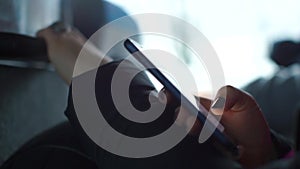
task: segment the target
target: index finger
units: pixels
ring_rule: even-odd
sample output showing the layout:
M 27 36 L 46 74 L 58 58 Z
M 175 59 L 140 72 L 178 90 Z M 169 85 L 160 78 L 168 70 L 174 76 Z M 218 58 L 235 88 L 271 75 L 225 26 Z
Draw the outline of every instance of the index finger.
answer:
M 199 108 L 200 104 L 205 108 L 207 109 L 205 110 L 209 110 L 212 104 L 212 100 L 210 100 L 210 99 L 198 96 L 195 96 L 196 101 L 197 99 L 197 104 Z
M 40 30 L 36 33 L 37 37 L 39 37 L 45 39 L 48 44 L 49 42 L 54 40 L 54 38 L 57 38 L 57 34 L 55 33 L 51 27 L 48 27 Z

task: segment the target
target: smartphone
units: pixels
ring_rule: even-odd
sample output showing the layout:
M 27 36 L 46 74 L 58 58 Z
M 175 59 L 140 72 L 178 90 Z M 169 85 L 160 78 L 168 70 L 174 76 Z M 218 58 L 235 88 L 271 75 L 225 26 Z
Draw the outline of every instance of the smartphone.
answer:
M 197 118 L 203 125 L 206 121 L 206 120 L 212 124 L 209 125 L 216 125 L 210 122 L 210 120 L 207 120 L 207 116 L 202 112 L 187 99 L 173 83 L 158 69 L 157 68 L 141 51 L 138 46 L 140 46 L 138 43 L 131 39 L 127 39 L 123 42 L 125 47 L 134 57 L 134 58 L 146 68 L 152 68 L 148 70 L 170 93 L 177 101 L 181 102 L 183 107 L 188 111 L 193 112 L 197 112 Z M 216 126 L 214 131 L 212 135 L 215 139 L 221 145 L 235 157 L 238 156 L 239 152 L 237 147 L 230 139 L 226 137 L 222 131 Z

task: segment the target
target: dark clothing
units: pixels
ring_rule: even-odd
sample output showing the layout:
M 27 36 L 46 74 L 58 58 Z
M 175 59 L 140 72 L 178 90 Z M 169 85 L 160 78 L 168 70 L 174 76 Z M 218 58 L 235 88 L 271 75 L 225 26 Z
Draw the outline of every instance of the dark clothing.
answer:
M 239 166 L 236 163 L 220 154 L 209 142 L 203 144 L 199 144 L 196 137 L 187 136 L 184 140 L 172 149 L 162 154 L 153 157 L 136 159 L 121 157 L 110 153 L 97 146 L 86 134 L 80 125 L 73 107 L 71 91 L 70 93 L 69 104 L 66 113 L 67 116 L 72 125 L 78 133 L 80 141 L 85 148 L 87 154 L 95 160 L 99 168 L 129 169 L 138 168 L 164 169 L 169 168 L 175 169 L 192 168 L 235 168 Z M 112 127 L 113 126 L 118 132 L 135 137 L 146 137 L 155 135 L 163 131 L 173 123 L 175 106 L 169 104 L 161 116 L 153 122 L 145 124 L 136 123 L 127 120 L 122 116 L 118 112 L 114 106 L 111 94 L 111 81 L 115 70 L 118 66 L 120 62 L 113 62 L 100 67 L 98 70 L 95 84 L 96 86 L 96 96 L 99 107 L 103 115 Z M 132 81 L 129 92 L 129 96 L 133 105 L 140 110 L 145 110 L 150 107 L 148 99 L 149 93 L 155 89 L 147 77 L 144 73 L 139 73 Z M 125 78 L 137 68 L 132 64 L 128 62 L 128 67 L 124 68 L 122 76 Z
M 300 155 L 298 152 L 293 158 L 287 159 L 281 159 L 266 165 L 266 166 L 261 167 L 260 169 L 299 169 L 300 167 Z
M 78 143 L 78 135 L 69 122 L 64 122 L 38 135 L 31 140 L 23 146 L 0 167 L 2 169 L 61 169 L 75 169 L 79 168 L 90 169 L 96 169 L 97 167 L 95 163 L 87 156 L 83 152 L 82 146 Z
M 133 169 L 137 168 L 150 169 L 178 169 L 205 168 L 213 169 L 242 168 L 239 164 L 233 160 L 225 156 L 213 146 L 211 139 L 202 144 L 198 144 L 197 137 L 187 136 L 176 146 L 163 154 L 147 158 L 127 158 L 115 155 L 108 152 L 95 144 L 84 131 L 80 124 L 75 111 L 72 98 L 72 90 L 70 90 L 68 105 L 65 113 L 68 118 L 71 125 L 67 123 L 56 128 L 34 139 L 26 145 L 6 162 L 0 169 L 8 169 L 25 168 L 36 169 L 45 168 L 49 169 L 68 168 L 76 169 L 74 168 L 125 169 Z M 174 109 L 176 105 L 168 105 L 162 115 L 157 119 L 152 122 L 145 124 L 135 123 L 126 119 L 120 115 L 113 103 L 111 92 L 111 82 L 115 69 L 118 67 L 120 62 L 113 62 L 102 66 L 98 69 L 95 84 L 97 86 L 95 90 L 98 105 L 103 115 L 110 125 L 119 132 L 134 137 L 147 137 L 155 135 L 162 132 L 172 124 L 174 120 Z M 129 90 L 129 97 L 133 105 L 140 110 L 146 110 L 150 106 L 148 98 L 150 92 L 155 89 L 147 77 L 144 73 L 139 73 L 132 81 Z M 290 148 L 277 137 L 273 136 L 273 141 L 276 145 L 279 157 L 282 157 Z M 126 78 L 131 73 L 137 68 L 133 64 L 129 63 L 122 69 L 122 77 Z M 280 162 L 280 166 L 290 166 L 285 164 L 291 162 Z M 76 78 L 84 78 L 84 74 Z M 292 166 L 296 166 L 297 162 L 293 162 Z M 275 168 L 273 164 L 270 168 Z

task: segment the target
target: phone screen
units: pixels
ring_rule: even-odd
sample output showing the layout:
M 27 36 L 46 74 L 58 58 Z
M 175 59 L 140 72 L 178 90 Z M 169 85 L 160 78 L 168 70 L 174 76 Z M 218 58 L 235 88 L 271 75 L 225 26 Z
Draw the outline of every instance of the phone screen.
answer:
M 196 104 L 191 101 L 191 98 L 186 97 L 154 64 L 143 54 L 139 48 L 139 44 L 133 40 L 129 39 L 126 39 L 124 43 L 125 48 L 133 55 L 136 60 L 146 68 L 151 68 L 146 70 L 148 70 L 172 95 L 175 99 L 179 101 L 180 100 L 182 105 L 187 111 L 192 112 L 196 112 L 197 118 L 202 124 L 207 123 L 208 123 L 215 129 L 212 134 L 212 135 L 215 139 L 235 156 L 239 155 L 238 154 L 238 151 L 237 146 L 228 139 L 223 133 L 224 127 L 210 116 L 210 118 L 208 118 L 208 113 L 206 109 L 200 105 L 194 105 Z

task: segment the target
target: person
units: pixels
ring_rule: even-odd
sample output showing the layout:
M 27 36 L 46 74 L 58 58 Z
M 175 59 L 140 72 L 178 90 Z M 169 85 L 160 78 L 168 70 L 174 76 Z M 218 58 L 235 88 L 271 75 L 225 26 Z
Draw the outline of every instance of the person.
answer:
M 290 151 L 290 149 L 276 150 L 269 127 L 263 116 L 262 112 L 254 99 L 246 93 L 231 86 L 225 86 L 219 90 L 216 98 L 215 104 L 218 103 L 218 98 L 226 98 L 226 102 L 224 105 L 224 110 L 221 121 L 225 128 L 226 134 L 238 144 L 240 149 L 240 156 L 237 161 L 245 168 L 254 168 L 260 166 L 285 155 Z M 50 28 L 46 28 L 38 33 L 38 36 L 45 38 L 49 50 L 49 59 L 55 66 L 58 72 L 65 80 L 69 84 L 71 84 L 73 67 L 77 56 L 85 41 L 84 37 L 79 32 L 74 29 L 68 32 L 60 33 L 56 33 Z M 104 90 L 106 89 L 113 71 L 119 63 L 117 62 L 113 62 L 109 58 L 102 55 L 98 55 L 96 56 L 92 54 L 91 56 L 98 57 L 103 57 L 102 65 L 100 66 L 98 76 L 104 75 L 107 76 L 108 82 L 101 80 L 101 83 L 105 83 L 107 84 L 97 86 L 96 92 L 100 99 L 107 96 Z M 143 103 L 146 99 L 145 95 L 147 95 L 154 88 L 144 82 L 138 82 L 137 85 L 145 85 L 142 91 L 138 91 L 137 94 L 140 94 L 139 100 L 144 97 Z M 203 99 L 199 99 L 207 108 L 212 107 L 211 112 L 218 114 L 220 110 L 213 105 L 209 105 L 210 101 Z M 76 126 L 76 118 L 71 106 L 69 106 L 66 113 L 72 123 Z M 195 123 L 192 130 L 191 135 L 196 132 L 200 128 L 198 123 Z M 187 118 L 182 120 L 184 125 L 189 125 Z M 103 159 L 99 159 L 97 155 L 94 158 L 101 161 L 100 163 L 105 163 Z M 128 63 L 128 69 L 135 66 L 129 63 Z M 139 160 L 142 161 L 141 166 L 144 166 L 144 160 Z M 115 160 L 113 154 L 110 160 Z M 100 84 L 96 79 L 96 85 Z M 109 106 L 106 109 L 112 110 Z M 131 160 L 127 159 L 121 160 L 122 161 Z M 147 79 L 143 74 L 144 80 Z M 138 159 L 135 165 L 138 165 Z M 128 165 L 130 163 L 123 162 Z M 100 92 L 97 92 L 98 87 Z M 107 153 L 102 153 L 108 156 Z M 78 125 L 77 128 L 81 128 Z M 93 148 L 99 150 L 99 148 Z M 103 156 L 105 160 L 105 155 Z M 119 157 L 118 159 L 123 159 Z
M 266 118 L 270 125 L 275 131 L 280 133 L 291 140 L 294 140 L 293 126 L 295 123 L 294 118 L 295 120 L 296 113 L 300 108 L 300 51 L 300 47 L 299 43 L 289 40 L 275 42 L 274 43 L 269 56 L 278 66 L 276 72 L 269 77 L 258 78 L 246 85 L 243 89 L 248 92 L 254 97 L 261 107 Z
M 281 40 L 283 41 L 278 41 L 274 43 L 271 50 L 270 57 L 276 64 L 283 67 L 287 67 L 294 64 L 299 63 L 300 63 L 300 43 L 295 41 L 289 40 Z
M 232 161 L 225 159 L 222 155 L 217 153 L 209 143 L 199 145 L 194 137 L 188 137 L 180 144 L 168 152 L 154 157 L 137 159 L 123 158 L 107 152 L 102 149 L 90 140 L 79 124 L 72 100 L 72 92 L 70 92 L 67 109 L 65 113 L 76 132 L 77 131 L 79 141 L 84 145 L 85 153 L 95 161 L 99 168 L 186 168 L 197 168 L 199 164 L 197 159 L 200 158 L 194 156 L 196 148 L 200 151 L 207 152 L 200 155 L 206 163 L 200 165 L 207 166 L 216 166 L 213 168 L 218 168 L 225 166 L 232 167 Z M 93 60 L 97 57 L 104 57 L 98 70 L 96 81 L 96 95 L 99 107 L 102 107 L 104 115 L 111 125 L 115 127 L 119 131 L 132 136 L 141 137 L 145 137 L 145 133 L 148 135 L 154 135 L 169 126 L 174 118 L 173 114 L 165 112 L 174 112 L 174 106 L 167 107 L 161 118 L 149 127 L 131 123 L 126 123 L 118 113 L 113 104 L 109 88 L 113 72 L 117 68 L 120 61 L 113 61 L 108 57 L 102 56 L 101 51 L 95 50 L 90 52 L 90 59 Z M 60 33 L 53 31 L 53 26 L 38 32 L 38 36 L 45 38 L 48 48 L 49 59 L 53 64 L 58 72 L 67 84 L 71 85 L 74 65 L 77 57 L 86 39 L 80 32 L 75 29 L 70 30 L 66 32 Z M 133 105 L 136 105 L 137 109 L 144 109 L 149 106 L 148 99 L 149 93 L 154 90 L 154 86 L 150 82 L 148 78 L 142 73 L 132 81 L 132 87 L 137 90 L 131 90 L 130 97 Z M 130 70 L 138 68 L 129 62 L 123 70 L 123 77 L 129 76 Z M 215 161 L 223 161 L 219 163 L 215 163 Z M 140 130 L 133 130 L 137 128 Z
M 281 140 L 272 133 L 256 101 L 248 94 L 238 89 L 231 86 L 225 86 L 219 90 L 214 102 L 204 98 L 199 98 L 200 102 L 214 114 L 222 114 L 221 122 L 225 128 L 225 132 L 238 146 L 241 154 L 234 160 L 225 156 L 214 148 L 210 141 L 200 144 L 197 141 L 197 134 L 201 128 L 199 122 L 192 124 L 189 123 L 189 116 L 187 112 L 180 119 L 179 126 L 187 126 L 192 125 L 192 129 L 189 135 L 173 148 L 165 153 L 152 157 L 146 158 L 134 159 L 122 157 L 109 153 L 98 146 L 87 136 L 80 125 L 74 109 L 71 91 L 69 97 L 68 106 L 65 113 L 77 134 L 79 141 L 84 148 L 83 152 L 95 162 L 99 168 L 202 168 L 257 168 L 280 158 L 286 157 L 292 150 L 289 146 L 280 142 Z M 158 133 L 170 125 L 173 121 L 178 105 L 173 103 L 170 94 L 166 91 L 167 106 L 162 116 L 167 117 L 158 121 L 154 127 L 144 126 L 139 124 L 127 123 L 121 122 L 122 118 L 114 106 L 109 89 L 112 76 L 120 61 L 114 61 L 94 48 L 90 53 L 91 60 L 102 57 L 103 61 L 97 71 L 97 76 L 95 81 L 97 102 L 107 120 L 118 130 L 128 135 L 143 137 Z M 76 58 L 86 40 L 80 33 L 74 29 L 63 32 L 56 32 L 50 27 L 38 32 L 38 36 L 45 39 L 47 43 L 49 60 L 53 63 L 57 71 L 68 84 L 72 86 L 72 74 Z M 145 74 L 141 73 L 132 80 L 132 88 L 136 88 L 129 93 L 132 104 L 136 105 L 137 109 L 146 109 L 149 105 L 148 96 L 155 89 Z M 122 69 L 125 79 L 131 72 L 128 70 L 137 69 L 133 63 L 127 61 L 127 65 Z M 220 98 L 226 98 L 226 102 L 222 106 L 225 111 L 221 111 L 220 106 L 216 106 L 219 102 Z M 157 99 L 158 105 L 161 99 L 159 93 Z

